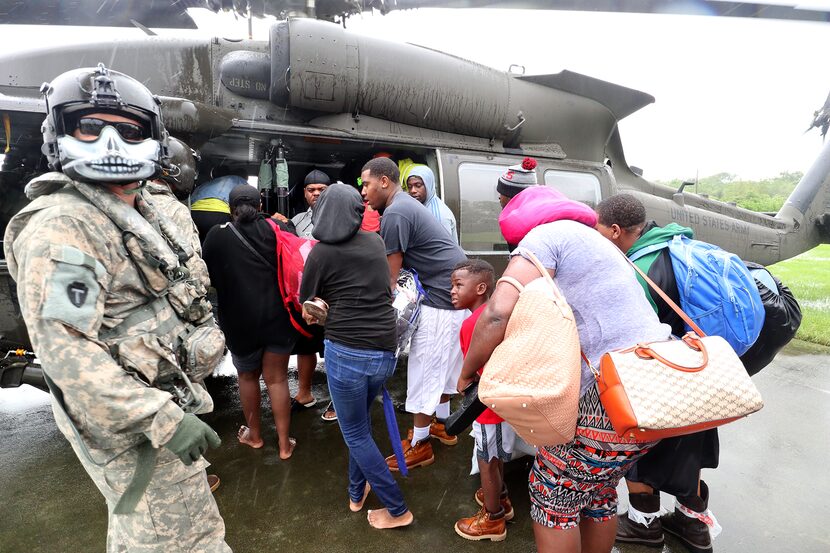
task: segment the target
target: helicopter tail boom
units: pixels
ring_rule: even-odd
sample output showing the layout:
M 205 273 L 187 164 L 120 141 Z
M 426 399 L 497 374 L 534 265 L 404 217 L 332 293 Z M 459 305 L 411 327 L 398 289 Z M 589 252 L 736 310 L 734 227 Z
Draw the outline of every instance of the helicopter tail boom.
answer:
M 792 226 L 793 231 L 782 237 L 781 250 L 781 258 L 785 259 L 812 248 L 821 243 L 830 243 L 830 141 L 823 147 L 818 157 L 799 182 L 775 217 Z

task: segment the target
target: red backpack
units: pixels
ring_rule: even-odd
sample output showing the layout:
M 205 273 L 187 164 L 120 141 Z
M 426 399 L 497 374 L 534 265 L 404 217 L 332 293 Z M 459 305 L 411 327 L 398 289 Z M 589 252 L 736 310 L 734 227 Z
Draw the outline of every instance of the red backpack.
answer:
M 278 280 L 284 304 L 292 324 L 303 336 L 310 338 L 312 334 L 302 318 L 302 303 L 300 299 L 300 289 L 305 262 L 311 250 L 317 241 L 312 239 L 302 238 L 281 229 L 273 219 L 269 218 L 267 220 L 275 232 L 277 245 L 276 252 L 278 275 Z

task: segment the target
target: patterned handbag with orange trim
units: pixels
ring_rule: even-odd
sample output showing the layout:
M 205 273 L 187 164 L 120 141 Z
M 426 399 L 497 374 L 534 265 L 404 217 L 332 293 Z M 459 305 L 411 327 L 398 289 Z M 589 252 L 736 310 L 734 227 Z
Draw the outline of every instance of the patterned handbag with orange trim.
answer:
M 629 260 L 630 264 L 693 330 L 681 339 L 641 344 L 625 349 L 606 353 L 601 359 L 599 372 L 589 363 L 597 379 L 601 401 L 616 432 L 625 438 L 648 441 L 697 432 L 726 424 L 760 410 L 763 406 L 763 400 L 733 348 L 721 336 L 707 336 L 691 320 L 648 276 Z

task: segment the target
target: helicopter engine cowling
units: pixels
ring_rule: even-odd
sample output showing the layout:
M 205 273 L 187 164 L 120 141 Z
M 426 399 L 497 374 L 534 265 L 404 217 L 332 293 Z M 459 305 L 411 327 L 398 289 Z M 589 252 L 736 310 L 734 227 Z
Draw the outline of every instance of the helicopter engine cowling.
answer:
M 613 114 L 598 102 L 517 78 L 510 74 L 441 52 L 410 44 L 389 42 L 348 32 L 340 26 L 309 19 L 295 19 L 276 23 L 270 30 L 270 55 L 243 51 L 230 52 L 222 59 L 219 68 L 221 82 L 228 90 L 244 97 L 264 99 L 282 107 L 316 113 L 350 113 L 356 116 L 364 115 L 423 128 L 516 143 L 520 140 L 540 143 L 555 142 L 558 129 L 570 129 L 570 133 L 606 136 L 615 123 Z M 601 156 L 601 152 L 580 152 L 585 159 Z

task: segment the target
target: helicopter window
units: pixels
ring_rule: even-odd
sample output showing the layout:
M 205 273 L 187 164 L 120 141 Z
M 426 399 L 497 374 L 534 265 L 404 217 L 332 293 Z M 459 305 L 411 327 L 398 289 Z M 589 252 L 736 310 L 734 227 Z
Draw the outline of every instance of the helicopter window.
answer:
M 584 203 L 593 208 L 598 204 L 601 198 L 600 183 L 597 177 L 591 173 L 556 170 L 546 170 L 544 173 L 544 181 L 545 185 L 550 186 L 561 192 L 570 199 Z
M 458 168 L 458 174 L 460 190 L 460 222 L 459 226 L 461 245 L 468 253 L 479 252 L 506 251 L 507 247 L 499 229 L 498 218 L 501 210 L 496 189 L 496 181 L 506 171 L 507 165 L 471 163 L 461 163 Z

